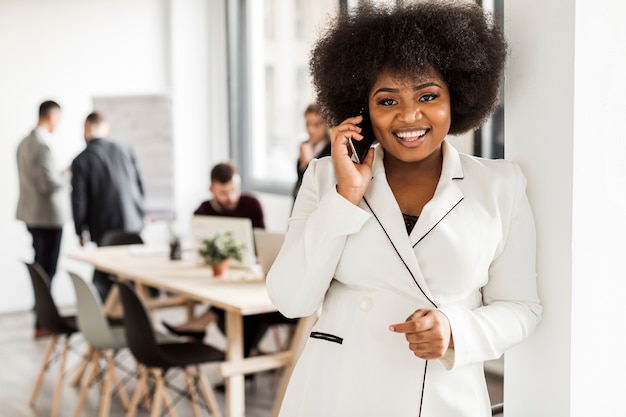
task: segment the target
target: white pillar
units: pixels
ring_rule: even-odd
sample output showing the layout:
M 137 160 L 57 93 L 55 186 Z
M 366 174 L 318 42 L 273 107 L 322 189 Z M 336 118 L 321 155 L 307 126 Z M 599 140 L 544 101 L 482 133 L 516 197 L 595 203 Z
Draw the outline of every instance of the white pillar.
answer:
M 539 287 L 544 307 L 544 320 L 532 338 L 505 354 L 505 417 L 539 417 L 625 415 L 626 373 L 625 337 L 626 309 L 626 243 L 626 141 L 622 126 L 625 118 L 626 72 L 626 8 L 620 0 L 513 0 L 505 3 L 505 28 L 511 49 L 505 84 L 505 157 L 520 162 L 529 180 L 529 194 L 537 222 Z
M 169 10 L 170 52 L 170 87 L 173 103 L 174 162 L 175 172 L 176 229 L 184 238 L 189 236 L 190 220 L 193 212 L 203 200 L 208 198 L 209 178 L 210 171 L 214 163 L 228 158 L 228 122 L 227 113 L 228 107 L 226 53 L 225 5 L 223 1 L 189 0 L 164 0 Z

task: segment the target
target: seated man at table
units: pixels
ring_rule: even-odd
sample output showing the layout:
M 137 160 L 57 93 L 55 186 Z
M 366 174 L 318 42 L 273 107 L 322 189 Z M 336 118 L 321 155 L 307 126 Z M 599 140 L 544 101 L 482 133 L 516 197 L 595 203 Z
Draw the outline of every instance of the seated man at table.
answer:
M 219 163 L 211 170 L 211 182 L 209 190 L 214 198 L 202 203 L 194 213 L 196 215 L 206 215 L 234 217 L 246 217 L 251 219 L 254 228 L 264 228 L 264 217 L 260 202 L 252 195 L 241 192 L 240 179 L 236 166 L 231 163 Z M 174 334 L 181 336 L 187 336 L 199 339 L 204 339 L 207 326 L 215 320 L 220 330 L 225 331 L 225 314 L 224 310 L 212 307 L 202 314 L 193 318 L 182 324 L 175 326 L 162 322 L 167 329 Z M 244 355 L 249 356 L 255 353 L 257 345 L 265 333 L 269 325 L 274 323 L 283 316 L 278 313 L 271 313 L 243 317 L 244 333 Z M 277 315 L 281 317 L 273 317 Z

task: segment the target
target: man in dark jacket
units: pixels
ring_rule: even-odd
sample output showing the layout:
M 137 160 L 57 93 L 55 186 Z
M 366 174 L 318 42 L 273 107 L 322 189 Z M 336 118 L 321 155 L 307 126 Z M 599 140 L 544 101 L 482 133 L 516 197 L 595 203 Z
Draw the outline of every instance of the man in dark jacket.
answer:
M 106 231 L 121 231 L 129 233 L 138 233 L 143 229 L 144 207 L 144 191 L 136 157 L 132 149 L 107 139 L 109 132 L 109 127 L 101 113 L 93 112 L 85 119 L 84 134 L 88 146 L 72 161 L 72 207 L 75 227 L 81 246 L 88 238 L 100 246 Z M 112 284 L 106 275 L 95 273 L 94 282 L 101 296 L 105 298 Z

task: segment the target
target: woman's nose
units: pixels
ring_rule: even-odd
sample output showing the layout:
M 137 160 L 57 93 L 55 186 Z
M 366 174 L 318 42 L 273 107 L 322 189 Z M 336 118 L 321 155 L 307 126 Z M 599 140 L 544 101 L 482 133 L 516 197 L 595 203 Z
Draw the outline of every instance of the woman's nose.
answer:
M 399 117 L 402 121 L 407 122 L 414 122 L 422 118 L 422 113 L 419 104 L 415 103 L 409 103 L 411 104 L 406 104 L 400 109 L 400 113 Z

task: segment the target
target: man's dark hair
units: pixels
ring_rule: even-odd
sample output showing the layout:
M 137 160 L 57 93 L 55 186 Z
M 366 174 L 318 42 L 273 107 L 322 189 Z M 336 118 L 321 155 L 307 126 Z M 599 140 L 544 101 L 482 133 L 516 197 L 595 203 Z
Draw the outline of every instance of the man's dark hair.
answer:
M 366 105 L 371 88 L 382 73 L 387 72 L 394 76 L 415 78 L 433 72 L 446 83 L 450 93 L 451 109 L 451 121 L 450 134 L 460 134 L 480 126 L 496 108 L 501 77 L 508 47 L 502 33 L 480 6 L 464 1 L 434 1 L 430 0 L 395 7 L 375 6 L 366 2 L 353 10 L 341 12 L 331 23 L 329 28 L 316 43 L 312 51 L 310 65 L 314 86 L 323 115 L 331 125 L 337 124 L 349 117 L 357 116 L 361 108 Z
M 229 182 L 233 179 L 234 175 L 238 173 L 237 167 L 233 163 L 229 162 L 219 163 L 220 164 L 215 165 L 211 171 L 211 182 L 218 182 L 223 184 Z
M 47 100 L 47 101 L 42 102 L 39 107 L 39 119 L 43 119 L 47 117 L 54 109 L 59 109 L 60 111 L 60 105 L 56 102 L 51 100 Z
M 104 122 L 106 120 L 103 114 L 95 111 L 91 113 L 86 117 L 86 123 L 97 126 Z

